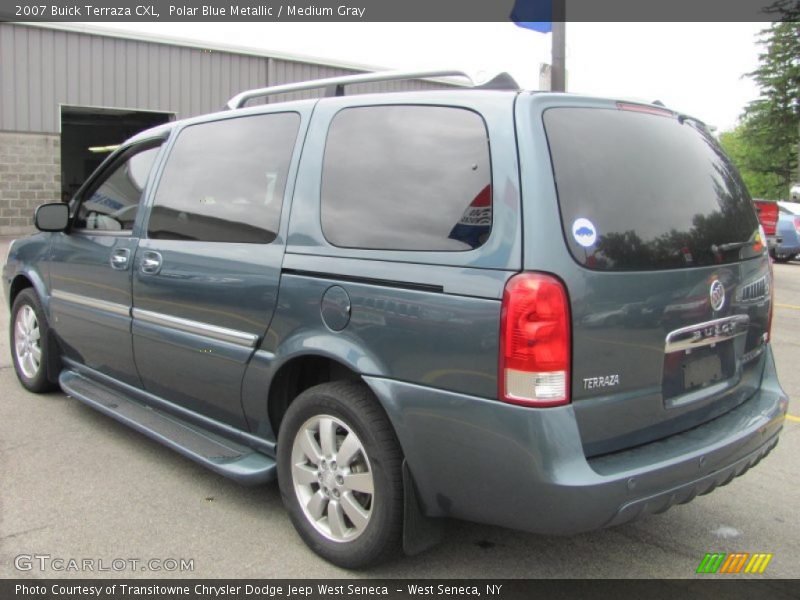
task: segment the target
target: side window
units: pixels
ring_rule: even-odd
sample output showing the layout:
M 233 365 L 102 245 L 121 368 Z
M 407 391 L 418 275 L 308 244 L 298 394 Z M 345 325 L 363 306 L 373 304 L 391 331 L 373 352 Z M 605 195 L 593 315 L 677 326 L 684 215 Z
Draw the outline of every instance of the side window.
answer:
M 79 206 L 74 223 L 74 228 L 97 231 L 131 231 L 148 177 L 160 146 L 150 146 L 145 149 L 133 150 L 117 164 L 112 167 L 110 172 L 94 188 L 89 190 Z
M 321 196 L 322 227 L 326 239 L 335 246 L 371 249 L 426 251 L 464 251 L 480 247 L 490 235 L 492 223 L 491 170 L 488 136 L 484 121 L 478 114 L 465 109 L 433 106 L 408 105 L 355 107 L 342 110 L 332 120 L 325 148 Z
M 218 242 L 271 243 L 277 235 L 286 181 L 300 121 L 298 113 L 276 113 L 272 114 L 235 118 L 189 126 L 181 132 L 168 158 L 155 198 L 148 226 L 148 237 L 158 239 Z

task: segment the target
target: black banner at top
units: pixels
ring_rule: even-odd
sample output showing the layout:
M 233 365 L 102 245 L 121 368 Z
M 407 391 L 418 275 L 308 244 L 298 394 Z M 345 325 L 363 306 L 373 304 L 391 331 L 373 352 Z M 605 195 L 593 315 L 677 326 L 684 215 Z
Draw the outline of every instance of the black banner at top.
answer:
M 800 0 L 609 0 L 29 0 L 4 0 L 0 12 L 0 20 L 15 21 L 96 22 L 174 22 L 179 21 L 280 22 L 506 22 L 511 20 L 533 22 L 569 21 L 580 22 L 714 22 L 800 20 Z

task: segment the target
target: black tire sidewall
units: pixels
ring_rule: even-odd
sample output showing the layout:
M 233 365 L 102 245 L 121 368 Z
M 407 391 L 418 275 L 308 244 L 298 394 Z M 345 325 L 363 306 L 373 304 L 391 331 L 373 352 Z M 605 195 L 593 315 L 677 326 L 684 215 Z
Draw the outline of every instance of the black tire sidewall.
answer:
M 9 333 L 10 350 L 15 371 L 19 381 L 29 391 L 38 393 L 52 390 L 54 386 L 48 379 L 47 374 L 49 333 L 47 320 L 37 294 L 33 289 L 29 288 L 21 291 L 16 297 L 12 306 Z M 35 377 L 29 378 L 23 373 L 18 362 L 15 345 L 15 327 L 17 314 L 25 306 L 30 306 L 33 310 L 39 326 L 40 336 L 41 358 L 38 372 Z
M 278 478 L 283 501 L 298 532 L 308 546 L 322 557 L 339 566 L 347 568 L 362 568 L 383 560 L 391 554 L 392 546 L 397 545 L 402 524 L 402 485 L 399 478 L 402 463 L 395 448 L 376 436 L 348 397 L 346 384 L 333 393 L 330 384 L 322 384 L 303 392 L 290 406 L 281 425 L 278 442 Z M 293 442 L 298 429 L 308 420 L 323 413 L 338 418 L 354 431 L 363 445 L 368 457 L 373 476 L 375 490 L 370 521 L 365 531 L 355 540 L 347 542 L 336 542 L 329 540 L 319 533 L 308 520 L 296 496 L 291 475 L 291 459 Z M 364 393 L 360 384 L 353 384 L 351 392 L 355 394 Z

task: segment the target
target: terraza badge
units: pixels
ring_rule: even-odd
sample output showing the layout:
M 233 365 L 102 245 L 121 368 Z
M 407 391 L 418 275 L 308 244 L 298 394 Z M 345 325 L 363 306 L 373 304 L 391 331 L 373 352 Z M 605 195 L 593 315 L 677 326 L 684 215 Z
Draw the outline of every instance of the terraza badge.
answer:
M 590 389 L 619 386 L 619 374 L 611 374 L 611 375 L 592 377 L 584 378 L 583 383 L 584 389 Z

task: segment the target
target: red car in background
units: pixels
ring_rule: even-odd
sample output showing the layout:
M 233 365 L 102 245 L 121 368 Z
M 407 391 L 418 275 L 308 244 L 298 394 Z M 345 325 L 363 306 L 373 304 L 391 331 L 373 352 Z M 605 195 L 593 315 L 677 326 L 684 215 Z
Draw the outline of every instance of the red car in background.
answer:
M 759 221 L 763 228 L 767 238 L 767 242 L 770 255 L 774 256 L 774 251 L 776 246 L 780 241 L 777 235 L 777 225 L 779 217 L 779 210 L 777 202 L 759 199 L 753 199 L 757 212 Z

